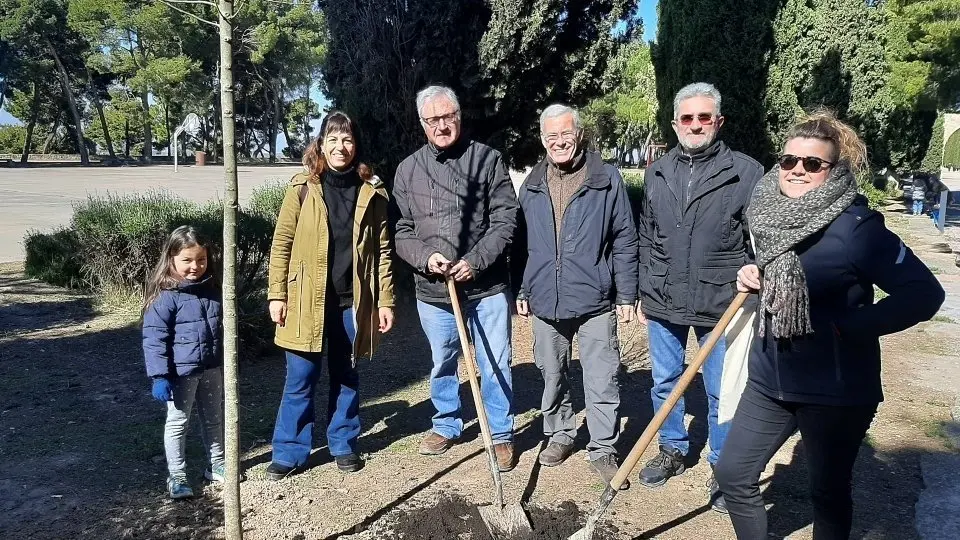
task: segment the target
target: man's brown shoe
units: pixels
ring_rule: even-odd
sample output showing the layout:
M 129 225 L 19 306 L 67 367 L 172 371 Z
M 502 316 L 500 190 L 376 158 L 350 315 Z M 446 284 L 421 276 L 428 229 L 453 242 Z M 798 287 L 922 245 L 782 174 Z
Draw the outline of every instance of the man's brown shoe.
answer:
M 514 444 L 511 442 L 504 442 L 493 445 L 499 469 L 502 472 L 507 472 L 513 469 L 516 465 L 514 457 Z
M 419 449 L 419 453 L 423 455 L 441 455 L 451 448 L 454 444 L 455 440 L 444 437 L 432 431 L 430 431 L 424 438 L 421 443 Z
M 618 463 L 617 459 L 614 455 L 608 454 L 591 461 L 591 464 L 604 483 L 608 486 L 618 471 Z M 625 478 L 619 489 L 626 490 L 631 486 L 629 480 Z
M 575 447 L 571 444 L 565 444 L 553 442 L 549 442 L 546 448 L 540 452 L 538 460 L 541 465 L 548 467 L 553 467 L 562 464 L 572 453 Z

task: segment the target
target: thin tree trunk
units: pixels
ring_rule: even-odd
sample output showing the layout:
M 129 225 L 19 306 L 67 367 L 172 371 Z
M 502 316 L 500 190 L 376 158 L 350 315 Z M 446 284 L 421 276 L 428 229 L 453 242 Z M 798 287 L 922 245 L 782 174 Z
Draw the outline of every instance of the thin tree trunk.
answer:
M 125 147 L 124 154 L 126 158 L 130 158 L 130 138 L 129 119 L 125 118 L 124 123 L 124 127 Z
M 236 285 L 238 188 L 235 134 L 233 65 L 233 0 L 219 0 L 220 53 L 220 93 L 222 112 L 224 174 L 223 241 L 224 273 L 223 278 L 224 346 L 225 448 L 226 477 L 223 497 L 225 515 L 224 520 L 227 540 L 241 540 L 243 532 L 241 518 L 241 505 L 239 485 L 239 430 L 237 369 L 238 355 Z
M 61 119 L 59 114 L 55 119 L 51 130 L 44 142 L 42 149 L 41 154 L 45 154 L 49 153 L 50 146 L 55 138 L 60 125 Z
M 144 140 L 142 151 L 142 155 L 143 161 L 147 164 L 151 164 L 153 151 L 152 146 L 153 142 L 152 125 L 152 119 L 150 114 L 149 99 L 148 101 L 149 91 L 145 88 L 141 94 L 141 105 L 143 113 L 143 118 Z
M 175 141 L 172 141 L 172 133 L 170 127 L 169 103 L 165 101 L 164 103 L 165 127 L 167 134 L 167 144 L 168 156 L 172 156 L 172 144 L 175 144 Z
M 58 69 L 61 87 L 67 99 L 69 108 L 76 127 L 74 131 L 78 153 L 79 153 L 82 165 L 89 166 L 89 157 L 84 139 L 82 123 L 74 93 L 71 87 L 68 75 L 52 43 L 48 38 L 46 41 L 48 51 L 54 59 Z
M 310 96 L 310 92 L 312 84 L 311 80 L 308 76 L 305 92 L 305 102 L 306 112 L 304 117 L 303 134 L 304 132 L 303 147 L 301 153 L 305 150 L 310 141 L 311 135 L 310 118 L 311 106 L 312 104 Z
M 30 118 L 26 130 L 24 145 L 21 157 L 21 164 L 27 164 L 30 152 L 33 134 L 39 114 L 40 92 L 38 83 L 33 82 L 33 95 L 31 101 Z
M 290 156 L 292 158 L 296 157 L 297 149 L 294 145 L 295 141 L 291 139 L 288 127 L 285 121 L 281 125 L 285 136 L 287 149 Z
M 278 79 L 274 79 L 273 90 L 274 88 L 273 117 L 274 121 L 271 127 L 270 152 L 270 157 L 269 161 L 272 163 L 276 162 L 277 156 L 277 141 L 280 123 L 286 124 L 281 114 L 282 108 L 282 82 Z
M 91 86 L 91 98 L 99 117 L 101 124 L 109 156 L 112 160 L 116 158 L 110 133 L 103 109 L 102 104 L 96 89 L 93 84 L 93 80 L 89 68 L 87 68 L 87 78 Z

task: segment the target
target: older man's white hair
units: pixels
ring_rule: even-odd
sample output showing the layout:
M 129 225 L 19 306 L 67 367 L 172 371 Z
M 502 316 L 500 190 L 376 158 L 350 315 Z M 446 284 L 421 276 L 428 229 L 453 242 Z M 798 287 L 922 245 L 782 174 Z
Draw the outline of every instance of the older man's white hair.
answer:
M 542 134 L 544 129 L 544 124 L 547 119 L 560 117 L 568 114 L 572 115 L 574 126 L 577 131 L 581 131 L 581 120 L 578 110 L 570 106 L 563 104 L 558 103 L 550 105 L 544 109 L 540 116 L 539 125 Z
M 721 116 L 721 96 L 716 87 L 709 83 L 703 82 L 697 82 L 685 86 L 678 91 L 673 101 L 674 119 L 678 119 L 678 114 L 679 104 L 684 100 L 695 97 L 709 97 L 715 102 L 715 115 Z
M 451 101 L 455 107 L 458 115 L 460 111 L 460 105 L 456 94 L 450 87 L 435 85 L 431 85 L 419 91 L 416 96 L 416 105 L 418 115 L 422 117 L 422 111 L 425 104 L 430 101 L 438 97 L 445 97 Z

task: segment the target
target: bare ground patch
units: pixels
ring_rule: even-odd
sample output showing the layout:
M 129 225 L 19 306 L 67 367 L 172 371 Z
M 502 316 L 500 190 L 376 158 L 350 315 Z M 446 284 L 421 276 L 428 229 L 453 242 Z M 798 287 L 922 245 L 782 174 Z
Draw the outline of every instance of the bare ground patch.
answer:
M 139 330 L 134 316 L 102 311 L 94 299 L 24 279 L 19 265 L 0 266 L 0 538 L 96 538 L 207 539 L 223 535 L 218 488 L 200 482 L 203 456 L 196 433 L 189 439 L 191 478 L 203 497 L 176 503 L 164 499 L 165 464 L 162 455 L 163 409 L 151 399 L 142 364 Z M 242 485 L 246 539 L 383 538 L 376 533 L 399 516 L 431 509 L 444 495 L 458 495 L 470 504 L 489 504 L 492 494 L 475 422 L 469 424 L 462 443 L 440 458 L 417 455 L 419 437 L 429 428 L 432 411 L 426 377 L 430 367 L 428 350 L 413 306 L 402 306 L 398 325 L 376 359 L 361 366 L 364 430 L 359 445 L 367 463 L 362 472 L 344 477 L 332 463 L 321 433 L 311 469 L 278 483 L 262 479 L 270 454 L 269 442 L 285 370 L 280 357 L 269 356 L 241 365 L 241 440 L 246 480 Z M 946 389 L 931 388 L 932 374 L 955 368 L 944 348 L 957 328 L 938 321 L 884 340 L 886 398 L 859 457 L 855 478 L 855 538 L 914 539 L 913 508 L 922 487 L 918 463 L 921 455 L 948 451 L 932 426 L 948 417 L 952 396 Z M 541 440 L 538 408 L 542 382 L 532 361 L 529 324 L 517 318 L 514 333 L 518 468 L 504 476 L 507 498 L 554 511 L 572 503 L 582 510 L 591 509 L 603 489 L 581 450 L 559 468 L 545 469 L 535 463 Z M 612 538 L 734 538 L 728 518 L 708 510 L 706 484 L 710 470 L 703 459 L 690 459 L 690 469 L 661 488 L 649 490 L 636 486 L 618 496 L 606 518 L 617 530 Z M 780 537 L 810 539 L 812 530 L 802 446 L 795 437 L 775 456 L 763 478 L 771 526 Z M 624 455 L 651 417 L 645 331 L 631 327 L 621 329 L 625 368 L 621 376 L 624 423 L 620 447 Z M 701 455 L 706 443 L 706 402 L 699 377 L 688 394 L 687 410 L 693 441 L 691 455 Z M 579 367 L 574 365 L 575 408 L 583 409 Z M 317 418 L 325 418 L 325 376 L 319 387 Z M 463 387 L 465 417 L 472 418 L 472 404 Z M 586 443 L 586 427 L 581 427 L 578 445 Z

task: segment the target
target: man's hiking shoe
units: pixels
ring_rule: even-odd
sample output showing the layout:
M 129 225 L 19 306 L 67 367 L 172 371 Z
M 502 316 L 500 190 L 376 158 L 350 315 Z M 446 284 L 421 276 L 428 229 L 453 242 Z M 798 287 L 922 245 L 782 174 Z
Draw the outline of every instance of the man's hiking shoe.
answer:
M 455 440 L 444 437 L 432 431 L 430 431 L 424 438 L 421 443 L 419 449 L 419 453 L 423 455 L 439 455 L 444 453 L 454 445 Z
M 354 453 L 340 456 L 335 456 L 335 461 L 338 468 L 341 472 L 350 473 L 359 471 L 362 467 L 363 463 L 358 454 Z
M 170 498 L 176 500 L 190 498 L 194 497 L 194 493 L 187 480 L 186 475 L 170 475 L 167 480 L 167 488 Z
M 670 477 L 678 475 L 685 471 L 685 466 L 683 461 L 684 457 L 678 449 L 669 448 L 664 446 L 660 446 L 660 452 L 656 457 L 649 461 L 639 474 L 639 479 L 641 484 L 647 487 L 657 487 L 665 484 Z
M 511 442 L 504 442 L 500 443 L 495 443 L 493 447 L 499 470 L 502 472 L 507 472 L 511 470 L 516 466 L 516 462 L 514 452 L 514 444 Z
M 222 464 L 211 468 L 204 471 L 204 475 L 205 479 L 211 482 L 218 483 L 223 483 L 225 480 L 225 466 Z
M 561 464 L 573 453 L 574 445 L 570 444 L 565 444 L 553 442 L 549 442 L 546 448 L 540 452 L 538 459 L 540 464 L 547 467 L 553 467 Z
M 271 463 L 266 470 L 265 476 L 268 480 L 275 481 L 281 480 L 292 474 L 296 471 L 296 467 L 291 467 L 275 463 Z
M 728 511 L 724 496 L 720 489 L 719 485 L 715 478 L 715 474 L 712 474 L 707 484 L 709 488 L 710 495 L 709 502 L 712 509 L 720 513 L 728 514 Z
M 591 464 L 606 485 L 609 485 L 616 474 L 618 469 L 618 463 L 616 457 L 611 454 L 607 454 L 591 461 Z M 630 482 L 625 478 L 619 489 L 626 490 L 630 488 Z

